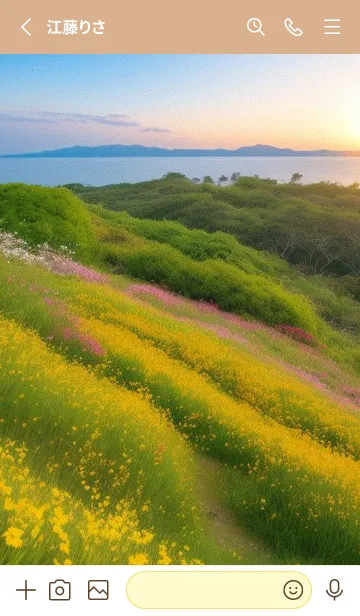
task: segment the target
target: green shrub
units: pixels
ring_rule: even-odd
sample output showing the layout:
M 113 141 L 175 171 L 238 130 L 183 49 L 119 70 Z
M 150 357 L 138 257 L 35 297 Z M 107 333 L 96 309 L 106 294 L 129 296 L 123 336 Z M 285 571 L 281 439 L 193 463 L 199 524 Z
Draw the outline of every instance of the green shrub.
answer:
M 18 233 L 20 237 L 33 246 L 41 244 L 48 243 L 55 248 L 65 246 L 80 257 L 87 259 L 94 242 L 94 237 L 90 215 L 83 203 L 68 190 L 64 188 L 49 188 L 19 184 L 0 185 L 0 228 L 6 231 Z
M 97 207 L 92 207 L 92 211 L 108 224 L 107 239 L 119 242 L 124 241 L 124 234 L 127 230 L 139 237 L 170 245 L 196 261 L 201 261 L 209 259 L 220 259 L 233 264 L 249 273 L 267 274 L 271 276 L 279 277 L 290 272 L 286 262 L 271 254 L 261 252 L 240 244 L 233 236 L 219 231 L 211 233 L 195 229 L 189 229 L 178 223 L 170 221 L 160 221 L 134 218 L 125 212 L 116 213 Z M 133 236 L 131 241 L 137 241 Z
M 309 302 L 303 297 L 290 293 L 274 282 L 264 276 L 246 273 L 234 265 L 211 259 L 197 262 L 184 255 L 179 251 L 168 246 L 152 242 L 141 246 L 125 245 L 121 246 L 109 245 L 106 249 L 105 260 L 112 265 L 120 265 L 126 274 L 161 285 L 192 299 L 213 302 L 223 310 L 249 316 L 272 325 L 285 323 L 291 325 L 301 327 L 310 332 L 316 332 L 319 322 Z

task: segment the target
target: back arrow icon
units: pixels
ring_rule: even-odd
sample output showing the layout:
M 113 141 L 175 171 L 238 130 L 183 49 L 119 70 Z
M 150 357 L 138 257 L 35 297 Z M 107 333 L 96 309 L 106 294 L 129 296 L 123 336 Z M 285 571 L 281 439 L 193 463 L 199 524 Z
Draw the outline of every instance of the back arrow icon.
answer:
M 31 21 L 31 18 L 29 18 L 21 27 L 22 30 L 29 36 L 31 36 L 31 34 L 26 28 L 27 24 Z

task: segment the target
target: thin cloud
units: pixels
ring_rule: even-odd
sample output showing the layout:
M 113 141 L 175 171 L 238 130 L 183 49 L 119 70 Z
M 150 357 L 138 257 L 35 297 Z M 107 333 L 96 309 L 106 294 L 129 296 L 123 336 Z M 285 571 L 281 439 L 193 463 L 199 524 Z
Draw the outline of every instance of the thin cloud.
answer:
M 170 133 L 173 132 L 169 129 L 157 127 L 146 127 L 141 129 L 141 132 L 150 133 Z
M 16 122 L 21 123 L 25 122 L 36 123 L 43 123 L 47 124 L 49 123 L 53 124 L 57 122 L 54 120 L 44 118 L 28 116 L 19 115 L 19 114 L 14 115 L 13 113 L 0 112 L 0 121 L 5 122 Z
M 173 132 L 169 129 L 160 127 L 143 127 L 138 122 L 134 121 L 125 114 L 108 114 L 104 115 L 69 112 L 43 111 L 28 111 L 28 112 L 4 110 L 0 112 L 0 122 L 19 123 L 44 124 L 55 125 L 71 123 L 81 125 L 99 125 L 115 127 L 135 127 L 141 132 L 151 134 L 168 134 Z
M 35 112 L 25 115 L 18 112 L 0 112 L 0 121 L 7 122 L 22 122 L 52 124 L 67 122 L 71 122 L 81 124 L 96 124 L 110 126 L 125 126 L 135 127 L 140 125 L 136 122 L 127 120 L 128 116 L 123 114 L 96 115 L 77 113 L 69 113 L 43 111 L 39 112 Z
M 127 118 L 129 117 L 128 115 L 120 114 L 111 114 L 107 116 L 107 117 L 115 119 L 123 118 Z

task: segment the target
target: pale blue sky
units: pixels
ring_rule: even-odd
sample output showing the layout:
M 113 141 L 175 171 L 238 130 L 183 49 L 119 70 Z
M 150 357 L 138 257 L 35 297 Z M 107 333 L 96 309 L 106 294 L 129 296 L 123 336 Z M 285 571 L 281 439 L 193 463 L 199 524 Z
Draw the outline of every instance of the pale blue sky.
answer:
M 282 147 L 309 148 L 360 149 L 360 56 L 288 55 L 280 56 L 238 55 L 150 55 L 143 56 L 111 55 L 83 55 L 29 56 L 1 55 L 0 63 L 0 154 L 59 148 L 77 144 L 90 145 L 113 143 L 137 143 L 169 147 L 236 147 L 258 143 L 265 143 Z

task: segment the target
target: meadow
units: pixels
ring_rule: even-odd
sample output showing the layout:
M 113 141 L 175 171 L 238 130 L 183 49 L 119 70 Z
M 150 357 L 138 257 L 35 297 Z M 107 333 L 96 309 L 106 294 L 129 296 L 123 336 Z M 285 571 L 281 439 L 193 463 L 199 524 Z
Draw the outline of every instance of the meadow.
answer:
M 150 206 L 155 213 L 157 200 L 147 185 L 132 186 L 146 206 L 145 217 L 129 209 L 128 187 L 53 189 L 21 185 L 0 185 L 0 563 L 5 564 L 359 564 L 360 372 L 359 316 L 356 276 L 344 271 L 321 273 L 249 242 L 240 243 L 236 233 L 163 219 L 163 210 L 148 218 Z M 251 179 L 237 179 L 238 186 L 218 187 L 210 183 L 200 185 L 174 176 L 154 183 L 175 204 L 179 185 L 187 187 L 192 200 L 197 191 L 214 192 L 225 201 L 251 193 L 245 209 L 263 208 L 265 188 L 241 186 Z M 279 190 L 297 200 L 300 191 L 317 208 L 330 199 L 360 200 L 357 187 L 283 186 Z M 86 205 L 75 193 L 94 203 Z M 203 208 L 202 197 L 194 208 Z

